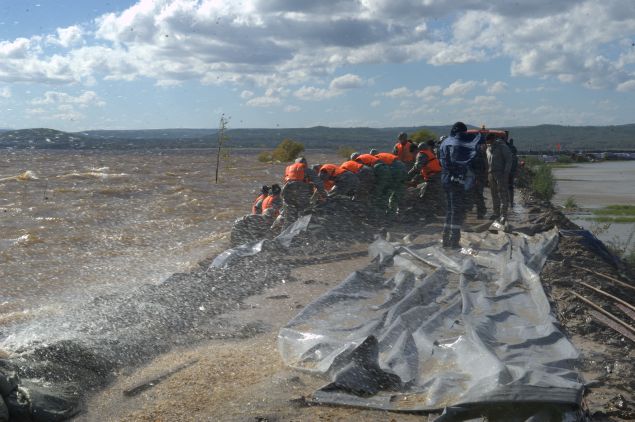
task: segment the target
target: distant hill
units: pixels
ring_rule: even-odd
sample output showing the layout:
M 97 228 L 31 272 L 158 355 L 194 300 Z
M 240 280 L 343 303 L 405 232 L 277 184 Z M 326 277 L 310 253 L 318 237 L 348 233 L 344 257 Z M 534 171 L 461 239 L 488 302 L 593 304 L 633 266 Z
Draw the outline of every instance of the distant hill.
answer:
M 218 134 L 216 129 L 168 129 L 146 130 L 93 130 L 74 133 L 39 128 L 18 130 L 0 131 L 0 148 L 110 149 L 189 148 L 213 148 L 217 146 Z M 255 148 L 272 148 L 286 137 L 303 143 L 307 149 L 332 148 L 347 146 L 363 151 L 373 147 L 386 150 L 392 148 L 399 132 L 412 133 L 421 129 L 426 129 L 438 135 L 449 134 L 450 125 L 442 126 L 397 127 L 387 128 L 334 128 L 319 126 L 308 128 L 254 129 L 231 129 L 226 132 L 228 140 L 226 145 L 230 147 Z M 509 130 L 511 135 L 520 151 L 532 151 L 553 149 L 559 143 L 562 150 L 635 150 L 635 124 L 614 126 L 572 126 L 546 125 L 500 128 Z
M 83 134 L 90 137 L 104 139 L 167 139 L 171 140 L 180 139 L 196 139 L 217 134 L 217 129 L 150 129 L 148 130 L 92 130 L 80 132 Z

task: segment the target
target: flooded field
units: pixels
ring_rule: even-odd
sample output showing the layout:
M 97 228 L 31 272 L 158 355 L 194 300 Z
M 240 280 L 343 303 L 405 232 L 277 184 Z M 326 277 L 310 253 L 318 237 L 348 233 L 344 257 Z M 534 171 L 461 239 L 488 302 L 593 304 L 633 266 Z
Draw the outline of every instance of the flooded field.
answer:
M 62 310 L 65 304 L 145 283 L 159 283 L 174 272 L 185 271 L 202 259 L 225 247 L 232 220 L 249 212 L 255 193 L 263 183 L 271 184 L 281 180 L 284 164 L 260 164 L 254 151 L 233 150 L 221 165 L 219 184 L 214 183 L 215 150 L 88 151 L 22 150 L 5 151 L 0 159 L 0 280 L 0 339 L 1 326 Z M 324 160 L 325 155 L 317 152 L 306 154 L 311 161 Z
M 594 209 L 601 208 L 611 205 L 635 205 L 635 161 L 606 161 L 608 162 L 578 164 L 571 167 L 561 168 L 555 168 L 553 171 L 557 181 L 556 194 L 553 200 L 554 205 L 562 205 L 571 196 L 582 209 Z M 618 245 L 627 247 L 631 251 L 635 246 L 635 240 L 632 235 L 635 230 L 635 223 L 610 223 L 594 221 L 591 212 L 573 214 L 568 216 L 578 224 L 592 231 L 601 239 L 606 242 L 612 242 Z

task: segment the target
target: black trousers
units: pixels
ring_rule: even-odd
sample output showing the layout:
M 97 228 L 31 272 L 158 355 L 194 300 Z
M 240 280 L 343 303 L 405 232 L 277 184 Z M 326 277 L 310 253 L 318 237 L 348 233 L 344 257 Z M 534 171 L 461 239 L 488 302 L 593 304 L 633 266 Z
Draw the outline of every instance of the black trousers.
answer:
M 443 232 L 443 247 L 459 247 L 460 233 L 461 227 L 464 221 L 465 213 L 466 192 L 462 184 L 454 182 L 450 182 L 449 184 L 444 185 L 446 200 L 446 217 Z

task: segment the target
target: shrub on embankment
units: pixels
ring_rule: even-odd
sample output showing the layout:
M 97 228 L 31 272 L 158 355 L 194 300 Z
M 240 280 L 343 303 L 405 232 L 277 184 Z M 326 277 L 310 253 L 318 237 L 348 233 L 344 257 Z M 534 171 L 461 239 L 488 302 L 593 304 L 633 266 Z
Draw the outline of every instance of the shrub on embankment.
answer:
M 264 151 L 258 155 L 258 160 L 262 162 L 272 162 L 270 161 L 289 162 L 300 156 L 305 149 L 303 144 L 290 139 L 285 139 L 279 143 L 273 151 Z
M 520 169 L 517 179 L 519 187 L 529 188 L 536 197 L 541 200 L 549 201 L 554 197 L 556 182 L 551 169 L 551 166 L 547 164 L 539 162 L 531 162 L 528 159 L 524 167 Z

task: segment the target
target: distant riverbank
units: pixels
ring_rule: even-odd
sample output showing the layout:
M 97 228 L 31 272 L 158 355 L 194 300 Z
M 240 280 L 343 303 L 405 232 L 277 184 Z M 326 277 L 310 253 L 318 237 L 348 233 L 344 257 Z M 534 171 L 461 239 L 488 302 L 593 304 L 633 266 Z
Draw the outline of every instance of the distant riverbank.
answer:
M 555 205 L 563 206 L 568 199 L 572 198 L 581 209 L 588 210 L 603 208 L 610 205 L 635 205 L 635 161 L 605 161 L 607 162 L 577 164 L 570 167 L 554 168 L 553 172 L 557 182 L 556 194 L 552 201 Z M 569 215 L 571 220 L 596 234 L 603 241 L 628 246 L 629 251 L 635 249 L 635 241 L 631 235 L 635 229 L 635 223 L 611 223 L 594 221 L 594 215 L 589 212 L 582 212 Z

